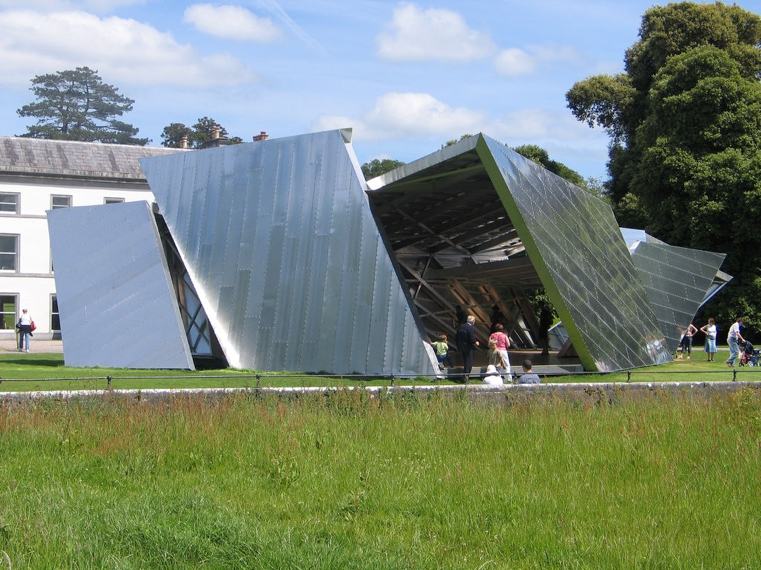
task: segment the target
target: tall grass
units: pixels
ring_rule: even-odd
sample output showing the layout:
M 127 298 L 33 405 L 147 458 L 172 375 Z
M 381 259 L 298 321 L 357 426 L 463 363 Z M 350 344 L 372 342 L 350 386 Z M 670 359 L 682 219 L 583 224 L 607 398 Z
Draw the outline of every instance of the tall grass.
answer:
M 259 568 L 598 568 L 602 567 L 737 568 L 761 567 L 761 400 L 756 390 L 710 399 L 645 398 L 610 405 L 518 400 L 505 407 L 474 404 L 462 398 L 408 395 L 371 399 L 359 392 L 283 400 L 241 397 L 210 401 L 194 397 L 155 404 L 117 401 L 44 402 L 0 407 L 0 547 L 18 568 L 254 567 Z

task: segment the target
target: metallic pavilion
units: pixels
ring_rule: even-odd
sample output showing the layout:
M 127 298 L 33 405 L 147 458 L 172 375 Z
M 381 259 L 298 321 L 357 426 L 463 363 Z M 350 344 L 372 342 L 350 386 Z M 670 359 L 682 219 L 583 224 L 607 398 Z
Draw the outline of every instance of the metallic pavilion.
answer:
M 350 143 L 350 132 L 346 129 L 146 159 L 141 163 L 157 203 L 155 215 L 144 205 L 124 204 L 50 211 L 49 219 L 66 364 L 158 368 L 193 368 L 192 357 L 216 356 L 236 368 L 370 374 L 412 373 L 434 374 L 438 368 L 428 340 L 441 332 L 454 332 L 458 304 L 487 324 L 489 309 L 499 309 L 512 325 L 511 337 L 518 346 L 534 346 L 539 329 L 527 298 L 530 292 L 544 288 L 565 324 L 574 349 L 586 369 L 606 371 L 668 362 L 676 330 L 691 318 L 711 288 L 722 255 L 642 242 L 630 252 L 607 203 L 560 178 L 485 135 L 476 135 L 365 183 Z M 659 280 L 664 264 L 675 267 L 678 258 L 682 272 L 667 277 L 690 283 L 659 298 L 669 281 Z M 115 341 L 95 340 L 86 332 L 106 320 Z M 669 313 L 659 299 L 677 307 Z M 99 267 L 86 274 L 96 258 Z M 145 344 L 129 341 L 144 336 Z

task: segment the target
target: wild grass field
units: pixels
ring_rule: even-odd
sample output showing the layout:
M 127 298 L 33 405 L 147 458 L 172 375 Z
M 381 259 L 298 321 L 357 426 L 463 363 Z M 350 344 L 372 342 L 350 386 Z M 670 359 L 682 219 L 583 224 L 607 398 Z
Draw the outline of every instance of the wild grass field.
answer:
M 109 368 L 77 368 L 65 367 L 62 354 L 30 354 L 8 353 L 0 355 L 0 391 L 103 389 L 107 387 L 106 375 L 112 377 L 111 387 L 139 389 L 160 388 L 248 387 L 263 386 L 356 386 L 390 385 L 390 378 L 367 378 L 331 377 L 313 374 L 224 369 L 194 371 L 117 369 Z M 633 370 L 629 376 L 626 372 L 547 377 L 542 382 L 607 382 L 638 381 L 642 382 L 742 380 L 761 381 L 761 367 L 736 369 L 736 374 L 723 363 L 729 352 L 721 349 L 714 362 L 706 362 L 704 354 L 696 351 L 692 360 L 679 360 L 663 365 Z M 433 378 L 395 378 L 394 383 L 416 385 L 433 383 Z M 454 384 L 454 379 L 437 379 L 438 384 Z M 520 362 L 513 362 L 514 368 L 519 366 Z
M 1 405 L 0 414 L 0 549 L 15 568 L 686 568 L 761 568 L 761 395 L 750 389 L 730 396 L 703 398 L 650 397 L 620 401 L 617 405 L 568 403 L 558 400 L 513 400 L 510 406 L 474 404 L 463 398 L 412 395 L 369 398 L 362 391 L 303 397 L 290 401 L 242 396 L 211 401 L 196 397 L 153 403 L 106 399 Z

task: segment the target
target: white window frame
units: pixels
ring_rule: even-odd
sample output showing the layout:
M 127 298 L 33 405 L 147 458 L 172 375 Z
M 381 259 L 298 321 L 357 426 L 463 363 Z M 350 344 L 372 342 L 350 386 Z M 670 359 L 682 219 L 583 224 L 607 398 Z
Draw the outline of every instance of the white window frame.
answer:
M 15 312 L 12 326 L 10 329 L 6 329 L 0 328 L 0 332 L 1 331 L 15 330 L 15 324 L 17 323 L 19 316 L 19 293 L 7 292 L 0 292 L 0 296 L 11 296 L 15 298 Z M 6 313 L 0 313 L 1 315 Z
M 16 245 L 14 269 L 0 269 L 0 274 L 18 273 L 20 268 L 20 234 L 1 233 L 0 237 L 14 237 Z M 6 252 L 0 251 L 0 253 L 9 253 L 11 252 Z
M 0 215 L 11 216 L 16 216 L 20 214 L 20 205 L 21 197 L 20 193 L 16 192 L 0 192 L 0 194 L 3 194 L 11 196 L 16 196 L 16 207 L 14 212 L 6 211 L 0 211 Z
M 73 195 L 53 194 L 50 197 L 50 209 L 62 209 L 72 207 L 73 201 Z M 53 202 L 54 202 L 54 198 L 68 198 L 68 205 L 64 206 L 55 206 Z

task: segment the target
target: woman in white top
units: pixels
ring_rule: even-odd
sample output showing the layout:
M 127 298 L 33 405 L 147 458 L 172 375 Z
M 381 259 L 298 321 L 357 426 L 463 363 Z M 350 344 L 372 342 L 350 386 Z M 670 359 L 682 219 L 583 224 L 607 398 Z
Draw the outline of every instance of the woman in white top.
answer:
M 709 318 L 707 324 L 699 329 L 706 335 L 705 346 L 705 351 L 707 354 L 707 359 L 709 362 L 714 360 L 717 349 L 716 343 L 717 331 L 714 318 Z
M 503 380 L 501 376 L 498 372 L 495 366 L 490 364 L 487 368 L 486 375 L 483 380 L 484 383 L 491 386 L 501 386 L 504 384 Z

